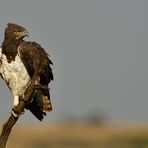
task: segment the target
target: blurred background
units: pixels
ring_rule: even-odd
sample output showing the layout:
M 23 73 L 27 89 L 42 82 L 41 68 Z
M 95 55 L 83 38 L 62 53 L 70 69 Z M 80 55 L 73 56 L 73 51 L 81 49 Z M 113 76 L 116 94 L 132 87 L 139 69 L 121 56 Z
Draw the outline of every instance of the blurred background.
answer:
M 144 0 L 65 0 L 27 0 L 23 1 L 17 0 L 10 1 L 6 0 L 0 0 L 0 40 L 2 43 L 4 36 L 4 30 L 8 22 L 24 26 L 29 31 L 30 35 L 26 40 L 36 41 L 41 44 L 43 48 L 47 51 L 54 65 L 52 66 L 55 80 L 50 84 L 53 109 L 42 122 L 37 121 L 32 114 L 26 111 L 15 126 L 8 142 L 8 148 L 17 147 L 22 148 L 27 143 L 27 148 L 70 147 L 99 147 L 103 148 L 120 147 L 148 147 L 148 70 L 147 66 L 148 62 L 148 1 Z M 0 120 L 1 126 L 9 118 L 12 102 L 12 94 L 1 79 L 0 84 Z

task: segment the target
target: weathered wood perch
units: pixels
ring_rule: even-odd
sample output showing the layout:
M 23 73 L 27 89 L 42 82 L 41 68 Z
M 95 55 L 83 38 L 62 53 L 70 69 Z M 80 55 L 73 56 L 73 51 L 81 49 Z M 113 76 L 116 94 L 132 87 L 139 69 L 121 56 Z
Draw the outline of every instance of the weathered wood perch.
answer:
M 36 73 L 35 73 L 27 89 L 24 94 L 24 96 L 17 106 L 16 105 L 15 111 L 17 114 L 17 115 L 20 115 L 22 111 L 24 111 L 25 106 L 26 104 L 25 102 L 29 101 L 30 98 L 35 88 L 39 89 L 39 86 L 35 86 L 34 84 L 38 74 Z M 5 148 L 7 141 L 11 132 L 12 128 L 15 124 L 17 121 L 19 117 L 19 116 L 18 117 L 14 117 L 11 113 L 11 115 L 8 120 L 7 120 L 3 126 L 3 127 L 0 137 L 0 148 Z

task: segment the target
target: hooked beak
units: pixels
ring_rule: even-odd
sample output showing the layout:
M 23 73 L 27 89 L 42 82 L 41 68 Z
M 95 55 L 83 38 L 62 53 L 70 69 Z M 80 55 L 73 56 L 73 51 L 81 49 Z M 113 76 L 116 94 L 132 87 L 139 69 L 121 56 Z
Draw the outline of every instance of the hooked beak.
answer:
M 29 32 L 26 30 L 22 32 L 22 37 L 27 37 L 25 36 L 29 37 Z
M 16 34 L 16 39 L 19 40 L 17 39 L 22 39 L 27 36 L 29 37 L 29 32 L 27 30 L 23 30 L 25 31 L 19 32 L 14 33 Z

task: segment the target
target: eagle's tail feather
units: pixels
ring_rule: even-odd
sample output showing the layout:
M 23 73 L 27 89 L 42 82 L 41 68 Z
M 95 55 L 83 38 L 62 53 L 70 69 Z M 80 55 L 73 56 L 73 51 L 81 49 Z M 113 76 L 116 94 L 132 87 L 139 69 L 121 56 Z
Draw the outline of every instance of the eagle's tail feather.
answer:
M 41 121 L 46 114 L 47 110 L 48 112 L 52 110 L 52 107 L 51 102 L 49 97 L 45 96 L 41 90 L 36 90 L 33 95 L 32 98 L 33 98 L 31 102 L 30 102 L 26 105 L 26 109 L 29 109 L 35 117 Z
M 43 96 L 43 111 L 47 112 L 45 111 L 49 112 L 52 111 L 52 107 L 51 102 L 47 96 Z

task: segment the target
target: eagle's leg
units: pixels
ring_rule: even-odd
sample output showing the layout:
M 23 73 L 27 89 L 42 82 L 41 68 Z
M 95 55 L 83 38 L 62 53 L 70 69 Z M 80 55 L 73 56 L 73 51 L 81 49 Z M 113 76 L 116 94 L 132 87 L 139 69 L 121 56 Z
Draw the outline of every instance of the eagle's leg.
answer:
M 19 96 L 17 95 L 15 95 L 14 98 L 12 110 L 11 112 L 14 117 L 18 117 L 19 116 L 15 108 L 16 108 L 16 107 L 19 103 Z M 23 111 L 21 114 L 23 114 L 25 112 Z
M 19 101 L 19 96 L 17 95 L 14 96 L 13 107 L 16 107 L 18 105 Z

